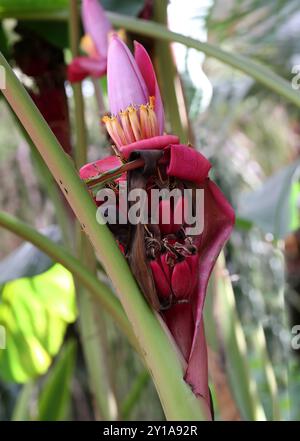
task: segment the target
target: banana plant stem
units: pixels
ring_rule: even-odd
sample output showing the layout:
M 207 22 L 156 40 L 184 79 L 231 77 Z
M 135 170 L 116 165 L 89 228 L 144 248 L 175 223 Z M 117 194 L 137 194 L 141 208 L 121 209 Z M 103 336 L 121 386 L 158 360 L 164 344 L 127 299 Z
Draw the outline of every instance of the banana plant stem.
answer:
M 49 171 L 40 154 L 36 148 L 28 134 L 24 129 L 21 123 L 8 104 L 8 108 L 21 134 L 25 139 L 30 149 L 33 163 L 42 186 L 49 196 L 53 204 L 57 221 L 60 226 L 65 246 L 71 248 L 71 237 L 72 233 L 68 219 L 69 213 L 62 197 L 60 190 L 57 188 L 56 183 L 52 175 Z

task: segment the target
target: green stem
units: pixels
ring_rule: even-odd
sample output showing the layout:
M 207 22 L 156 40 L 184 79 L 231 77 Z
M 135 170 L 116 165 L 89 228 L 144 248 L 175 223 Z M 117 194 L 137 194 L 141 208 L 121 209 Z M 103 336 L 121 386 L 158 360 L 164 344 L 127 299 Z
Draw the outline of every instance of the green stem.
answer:
M 121 409 L 121 416 L 123 420 L 127 420 L 134 408 L 138 403 L 140 397 L 144 389 L 148 383 L 150 379 L 148 371 L 144 370 L 138 375 L 133 384 L 130 391 L 122 404 Z
M 7 106 L 21 134 L 25 139 L 30 148 L 33 165 L 34 165 L 42 186 L 48 195 L 54 206 L 55 214 L 56 219 L 60 227 L 65 245 L 69 247 L 72 243 L 71 240 L 72 232 L 70 228 L 69 215 L 68 209 L 52 175 L 43 160 L 39 152 L 36 148 L 28 134 L 24 129 L 19 120 L 9 106 Z
M 3 93 L 43 157 L 53 175 L 61 188 L 80 223 L 93 245 L 103 266 L 115 287 L 127 315 L 131 323 L 148 368 L 151 373 L 167 418 L 173 420 L 197 420 L 205 418 L 201 404 L 192 392 L 190 388 L 183 380 L 183 370 L 175 350 L 157 318 L 153 313 L 140 291 L 124 257 L 118 247 L 112 234 L 106 226 L 98 223 L 96 217 L 96 207 L 85 186 L 80 180 L 76 171 L 47 124 L 22 85 L 16 77 L 4 57 L 0 53 L 0 62 L 6 73 L 6 88 Z
M 94 398 L 95 415 L 96 419 L 108 421 L 117 419 L 118 413 L 117 401 L 113 392 L 111 380 L 111 373 L 108 367 L 108 360 L 105 323 L 104 313 L 97 303 L 94 298 L 90 297 L 89 294 L 83 285 L 77 284 L 76 286 L 79 309 L 79 320 L 80 334 L 88 375 L 91 394 Z M 77 236 L 81 243 L 81 247 L 82 252 L 80 256 L 85 263 L 89 262 L 89 270 L 93 266 L 94 272 L 96 264 L 93 249 L 87 241 L 86 237 L 81 234 Z
M 28 404 L 31 400 L 34 390 L 35 386 L 33 382 L 29 382 L 22 386 L 22 388 L 18 395 L 16 402 L 14 406 L 13 412 L 11 417 L 11 421 L 30 421 L 30 410 Z
M 122 27 L 129 31 L 154 38 L 164 41 L 177 42 L 205 53 L 208 57 L 212 57 L 245 73 L 263 85 L 268 89 L 283 97 L 300 108 L 300 94 L 296 91 L 292 89 L 290 82 L 284 79 L 265 66 L 241 55 L 233 54 L 209 43 L 201 42 L 195 39 L 168 30 L 165 26 L 145 20 L 135 18 L 119 14 L 108 12 L 108 17 L 114 26 L 118 27 Z M 8 11 L 0 11 L 0 18 L 9 18 L 37 20 L 41 19 L 54 20 L 66 20 L 68 17 L 67 11 L 63 9 L 46 13 L 42 10 L 33 12 L 24 12 L 12 9 Z
M 185 105 L 183 92 L 176 66 L 169 42 L 155 41 L 155 60 L 157 65 L 158 75 L 162 86 L 161 89 L 164 99 L 164 103 L 169 121 L 170 121 L 171 131 L 180 137 L 181 142 L 186 143 L 190 141 L 189 135 L 188 118 Z M 167 23 L 167 6 L 168 0 L 154 0 L 154 20 L 159 23 L 163 24 Z
M 64 203 L 64 199 L 61 194 L 57 187 L 56 183 L 44 162 L 40 154 L 34 145 L 26 133 L 28 139 L 28 143 L 30 147 L 33 164 L 35 165 L 37 174 L 40 178 L 41 185 L 48 194 L 51 201 L 52 201 L 55 212 L 55 216 L 58 223 L 61 229 L 63 240 L 65 245 L 69 248 L 71 248 L 71 239 L 73 226 L 71 223 L 70 214 L 72 213 L 67 210 L 68 206 Z
M 87 149 L 87 142 L 85 125 L 84 118 L 84 103 L 82 93 L 82 88 L 81 83 L 74 83 L 72 85 L 74 97 L 75 109 L 75 123 L 77 138 L 75 153 L 75 162 L 78 168 L 79 168 L 86 163 Z M 76 57 L 78 54 L 78 47 L 80 34 L 79 33 L 79 17 L 77 4 L 76 0 L 69 0 L 69 24 L 70 46 L 73 57 Z
M 28 225 L 9 214 L 0 211 L 0 226 L 1 226 L 18 235 L 25 240 L 30 242 L 43 251 L 55 261 L 60 263 L 72 273 L 94 296 L 99 302 L 102 307 L 111 315 L 124 333 L 134 345 L 135 341 L 130 324 L 119 301 L 109 287 L 94 276 L 88 269 L 83 266 L 81 262 L 70 254 L 61 246 L 55 243 Z
M 256 326 L 249 337 L 251 341 L 254 352 L 255 351 L 257 359 L 259 359 L 261 364 L 261 370 L 264 377 L 265 383 L 265 387 L 270 400 L 271 406 L 271 414 L 269 419 L 275 421 L 281 421 L 280 409 L 280 405 L 278 392 L 278 388 L 276 378 L 272 364 L 268 353 L 265 334 L 262 325 L 258 322 Z M 261 394 L 265 393 L 264 389 Z M 260 392 L 258 388 L 258 393 Z
M 99 79 L 97 79 L 93 78 L 92 80 L 94 88 L 95 95 L 96 101 L 97 106 L 99 114 L 99 116 L 101 119 L 106 112 L 107 111 L 105 105 L 102 90 Z M 101 124 L 101 131 L 102 129 L 104 134 L 106 132 L 103 130 L 103 126 Z

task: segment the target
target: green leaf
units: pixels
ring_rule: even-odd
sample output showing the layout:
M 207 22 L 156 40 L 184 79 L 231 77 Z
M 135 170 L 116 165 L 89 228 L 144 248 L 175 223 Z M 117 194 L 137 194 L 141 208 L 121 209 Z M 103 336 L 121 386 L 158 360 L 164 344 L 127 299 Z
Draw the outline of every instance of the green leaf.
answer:
M 63 266 L 56 264 L 45 273 L 29 278 L 22 278 L 5 284 L 2 293 L 2 301 L 0 305 L 0 324 L 6 328 L 6 349 L 0 351 L 0 375 L 4 380 L 24 383 L 37 376 L 46 373 L 51 363 L 52 357 L 56 355 L 62 344 L 67 324 L 75 321 L 77 315 L 73 279 L 71 275 Z
M 74 370 L 76 351 L 76 343 L 72 341 L 65 345 L 58 359 L 53 367 L 49 372 L 38 401 L 38 407 L 39 411 L 38 416 L 38 420 L 45 421 L 58 421 L 67 419 L 71 398 L 71 382 Z
M 34 390 L 34 383 L 29 382 L 23 386 L 18 395 L 11 419 L 13 420 L 11 421 L 26 421 L 30 420 L 30 415 L 28 403 L 29 403 L 32 397 Z
M 262 187 L 255 191 L 242 195 L 238 209 L 238 217 L 244 220 L 251 221 L 262 229 L 264 232 L 273 234 L 275 238 L 282 238 L 286 236 L 296 224 L 295 215 L 296 206 L 295 195 L 291 196 L 292 190 L 296 192 L 298 187 L 293 187 L 297 180 L 300 167 L 300 161 L 298 160 L 283 168 L 266 180 Z

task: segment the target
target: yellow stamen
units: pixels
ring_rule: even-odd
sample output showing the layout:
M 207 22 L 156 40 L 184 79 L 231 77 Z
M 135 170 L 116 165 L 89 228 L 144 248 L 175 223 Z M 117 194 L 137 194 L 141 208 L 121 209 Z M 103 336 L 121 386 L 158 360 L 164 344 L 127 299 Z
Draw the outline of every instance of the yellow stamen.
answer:
M 143 138 L 147 138 L 151 137 L 151 129 L 148 112 L 148 107 L 145 105 L 141 105 L 139 110 L 140 112 L 140 117 L 141 129 Z
M 137 110 L 132 106 L 129 106 L 128 109 L 128 114 L 132 129 L 132 130 L 134 134 L 136 142 L 137 141 L 142 139 L 141 128 Z
M 102 118 L 103 123 L 104 123 L 109 134 L 112 139 L 117 146 L 118 147 L 122 146 L 122 145 L 126 144 L 124 133 L 116 117 L 110 117 L 106 115 Z
M 145 105 L 140 105 L 138 109 L 131 105 L 126 109 L 118 113 L 118 116 L 104 116 L 102 120 L 106 126 L 107 131 L 118 148 L 119 147 L 144 139 L 154 137 L 159 135 L 158 123 L 155 111 L 155 97 L 151 96 L 149 99 L 149 103 Z
M 131 127 L 131 126 L 128 114 L 128 110 L 126 110 L 119 113 L 121 122 L 124 132 L 126 139 L 128 144 L 135 142 L 135 139 L 133 131 Z
M 111 118 L 107 115 L 102 118 L 102 122 L 105 124 L 106 128 L 107 131 L 110 136 L 114 142 L 115 143 L 119 146 L 116 139 L 115 138 L 113 130 L 111 123 Z
M 152 137 L 156 136 L 159 134 L 158 127 L 157 118 L 155 112 L 151 104 L 148 107 L 148 115 L 150 128 L 151 134 Z
M 112 117 L 111 120 L 111 122 L 115 137 L 118 138 L 120 146 L 126 144 L 126 138 L 123 130 L 121 126 L 117 117 Z
M 92 57 L 98 56 L 98 53 L 95 45 L 93 41 L 91 36 L 89 34 L 85 34 L 81 39 L 80 42 L 80 46 L 83 51 L 88 55 Z

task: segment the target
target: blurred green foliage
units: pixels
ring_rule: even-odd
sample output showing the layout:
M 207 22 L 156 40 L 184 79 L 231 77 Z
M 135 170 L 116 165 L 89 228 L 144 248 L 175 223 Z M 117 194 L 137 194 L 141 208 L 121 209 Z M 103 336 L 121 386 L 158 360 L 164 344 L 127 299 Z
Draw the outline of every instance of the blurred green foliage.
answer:
M 0 375 L 3 380 L 19 383 L 25 383 L 34 378 L 45 373 L 48 369 L 54 356 L 58 353 L 63 341 L 67 325 L 75 321 L 77 313 L 75 303 L 75 297 L 73 279 L 70 273 L 61 265 L 57 264 L 44 273 L 32 277 L 16 279 L 5 284 L 2 290 L 0 308 L 0 323 L 6 330 L 6 349 L 0 352 Z
M 40 395 L 38 401 L 38 415 L 37 419 L 43 421 L 57 421 L 69 419 L 71 408 L 70 406 L 71 402 L 72 380 L 76 358 L 76 341 L 69 341 L 64 347 L 61 352 L 53 367 L 49 373 L 45 381 Z

